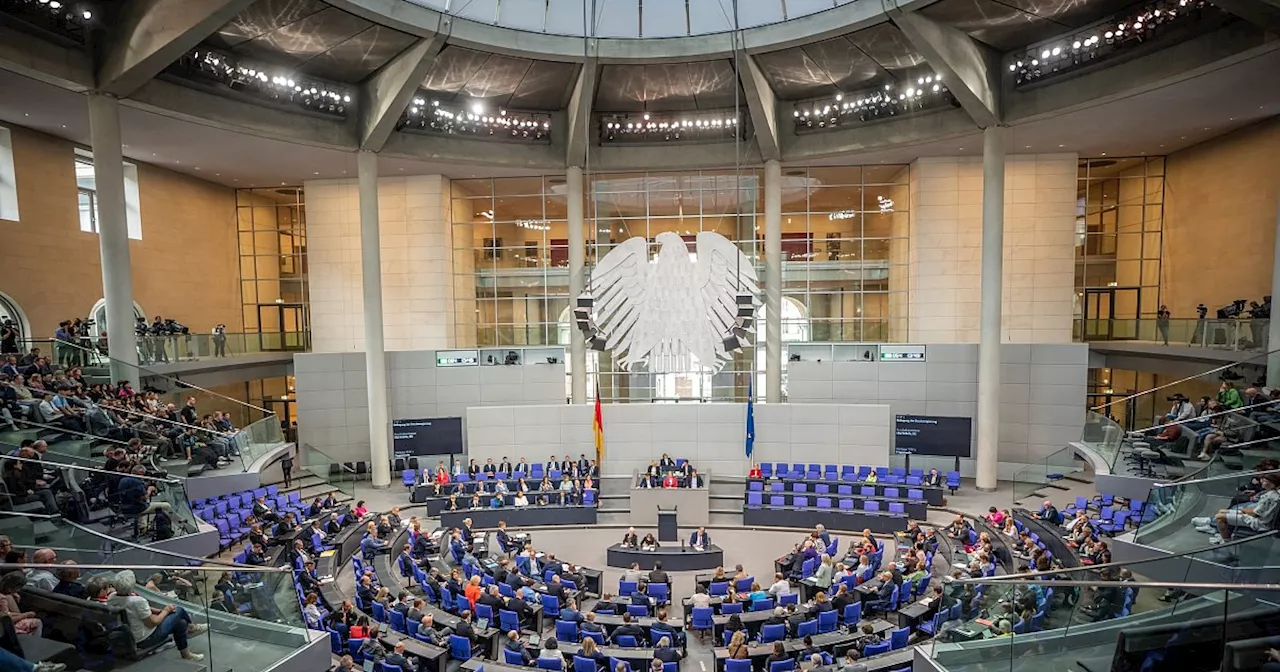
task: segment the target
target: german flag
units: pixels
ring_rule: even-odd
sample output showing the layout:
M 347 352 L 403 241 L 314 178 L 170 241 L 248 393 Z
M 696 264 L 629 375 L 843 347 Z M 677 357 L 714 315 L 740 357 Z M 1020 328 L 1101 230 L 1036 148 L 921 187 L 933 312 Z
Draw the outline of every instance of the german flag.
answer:
M 597 381 L 595 389 L 595 401 L 593 423 L 594 442 L 597 465 L 603 470 L 603 462 L 605 446 L 604 443 L 604 435 L 602 415 L 602 408 L 598 383 Z

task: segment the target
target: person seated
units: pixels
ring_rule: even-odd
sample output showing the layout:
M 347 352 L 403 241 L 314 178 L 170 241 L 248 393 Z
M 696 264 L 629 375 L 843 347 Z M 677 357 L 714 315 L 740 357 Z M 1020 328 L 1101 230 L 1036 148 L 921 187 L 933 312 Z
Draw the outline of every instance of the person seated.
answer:
M 1004 513 L 997 508 L 993 506 L 988 508 L 988 513 L 983 517 L 994 529 L 999 529 L 1003 526 L 1004 518 Z
M 666 476 L 662 480 L 662 487 L 666 489 L 671 489 L 680 487 L 680 483 L 678 478 L 674 472 L 668 472 Z
M 529 653 L 524 644 L 520 639 L 520 635 L 518 631 L 512 630 L 507 632 L 506 639 L 503 646 L 504 650 L 509 651 L 519 656 L 523 666 L 533 666 L 535 662 L 533 658 Z
M 753 463 L 749 471 L 749 479 L 762 479 L 763 475 L 762 470 L 759 463 Z
M 183 607 L 169 604 L 158 610 L 152 608 L 148 600 L 136 593 L 136 580 L 133 570 L 119 571 L 112 580 L 116 593 L 105 601 L 110 606 L 121 607 L 127 615 L 126 621 L 140 650 L 150 649 L 171 638 L 182 658 L 191 661 L 201 661 L 205 655 L 189 650 L 189 638 L 208 631 L 208 625 L 194 623 Z M 4 592 L 3 580 L 0 580 L 0 593 Z M 13 573 L 5 577 L 17 576 L 21 574 Z
M 1277 511 L 1280 507 L 1280 474 L 1270 473 L 1259 476 L 1259 480 L 1262 490 L 1257 496 L 1257 501 L 1252 506 L 1244 505 L 1237 508 L 1220 510 L 1214 517 L 1217 533 L 1210 537 L 1211 543 L 1218 544 L 1230 539 L 1235 528 L 1244 528 L 1253 533 L 1270 532 L 1277 523 Z M 1198 531 L 1205 532 L 1210 529 L 1204 518 L 1195 518 L 1191 521 Z
M 623 623 L 614 629 L 610 636 L 610 641 L 616 645 L 619 637 L 626 636 L 630 636 L 634 637 L 637 643 L 642 646 L 646 645 L 647 641 L 647 633 L 645 629 L 634 623 L 630 613 L 624 613 L 622 616 Z
M 690 535 L 689 546 L 695 549 L 700 550 L 707 548 L 712 544 L 709 536 L 706 532 L 705 528 L 700 526 Z
M 872 468 L 868 475 L 864 480 L 865 483 L 874 484 L 878 482 L 878 474 L 876 469 Z
M 386 655 L 383 661 L 386 665 L 398 666 L 402 671 L 411 672 L 417 672 L 418 666 L 416 657 L 405 655 L 405 643 L 402 641 L 396 643 L 392 652 Z
M 654 645 L 654 660 L 664 663 L 677 663 L 682 657 L 679 651 L 674 648 L 674 643 L 669 635 L 662 635 Z
M 637 487 L 644 489 L 650 489 L 654 487 L 654 479 L 648 471 L 641 473 L 637 482 Z
M 513 499 L 512 505 L 518 508 L 529 506 L 529 501 L 524 490 L 519 490 Z
M 636 548 L 640 544 L 634 527 L 629 527 L 626 532 L 625 532 L 620 545 L 625 548 Z
M 776 640 L 773 644 L 773 650 L 765 660 L 764 669 L 769 670 L 774 663 L 791 662 L 791 658 L 786 654 L 784 642 Z
M 951 524 L 947 526 L 946 530 L 949 537 L 966 542 L 969 536 L 969 532 L 972 528 L 967 520 L 961 515 L 956 515 Z
M 689 475 L 684 478 L 684 487 L 691 488 L 702 488 L 705 484 L 705 480 L 694 470 L 690 469 Z M 686 467 L 688 467 L 690 463 L 686 462 Z
M 879 644 L 883 642 L 883 638 L 875 632 L 873 624 L 869 623 L 864 623 L 861 627 L 861 634 L 855 641 L 854 648 L 861 654 L 865 655 L 864 653 L 867 646 Z
M 1062 524 L 1062 515 L 1053 504 L 1051 500 L 1045 499 L 1040 510 L 1031 514 L 1033 518 L 1046 521 L 1056 525 Z
M 647 533 L 640 545 L 641 550 L 648 551 L 654 551 L 661 547 L 660 546 L 653 533 Z

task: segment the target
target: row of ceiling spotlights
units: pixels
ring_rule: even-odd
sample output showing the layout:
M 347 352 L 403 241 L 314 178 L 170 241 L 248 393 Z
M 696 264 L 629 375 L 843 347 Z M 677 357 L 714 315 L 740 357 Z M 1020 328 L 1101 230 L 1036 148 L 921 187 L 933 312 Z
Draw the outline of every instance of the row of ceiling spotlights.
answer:
M 61 12 L 66 5 L 59 0 L 35 0 L 35 4 L 48 7 L 51 12 Z M 94 15 L 92 9 L 83 6 L 78 12 L 69 16 L 75 16 L 85 21 L 92 20 Z
M 669 122 L 665 121 L 657 122 L 649 121 L 650 115 L 644 114 L 645 122 L 630 122 L 612 121 L 606 122 L 606 128 L 612 130 L 649 130 L 664 131 L 670 129 L 723 128 L 728 128 L 738 125 L 738 119 L 731 117 L 723 119 L 718 118 L 690 120 L 686 119 Z
M 825 116 L 833 113 L 855 111 L 865 107 L 895 100 L 893 93 L 893 85 L 888 84 L 883 87 L 883 91 L 861 95 L 857 98 L 847 98 L 841 93 L 837 93 L 832 101 L 813 103 L 813 108 L 794 109 L 793 118 L 801 119 L 813 116 Z M 940 74 L 918 77 L 914 84 L 909 82 L 900 88 L 896 100 L 903 102 L 923 96 L 927 93 L 939 93 L 945 90 Z

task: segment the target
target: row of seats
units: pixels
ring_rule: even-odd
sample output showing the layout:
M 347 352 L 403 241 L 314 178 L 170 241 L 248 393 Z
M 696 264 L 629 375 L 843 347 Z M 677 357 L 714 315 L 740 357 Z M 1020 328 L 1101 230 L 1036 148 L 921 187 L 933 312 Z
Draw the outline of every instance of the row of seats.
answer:
M 876 499 L 863 499 L 861 509 L 857 508 L 853 499 L 839 498 L 836 510 L 845 511 L 859 511 L 877 513 L 886 513 L 896 516 L 906 516 L 905 503 L 898 501 L 884 501 Z M 792 496 L 774 494 L 769 497 L 767 508 L 791 508 L 805 510 L 816 510 L 833 509 L 833 499 L 829 497 L 817 497 L 811 506 L 808 497 L 800 495 Z M 747 508 L 757 509 L 766 507 L 762 492 L 747 492 Z
M 872 498 L 881 497 L 887 499 L 903 499 L 903 489 L 896 487 L 885 487 L 882 494 L 878 494 L 876 486 L 860 486 L 858 496 Z M 925 501 L 924 489 L 910 488 L 905 488 L 905 498 L 914 501 Z M 810 492 L 809 488 L 810 484 L 803 482 L 792 482 L 790 491 L 794 493 L 805 493 Z M 817 495 L 831 494 L 831 485 L 824 483 L 813 484 L 813 493 Z M 855 494 L 852 485 L 837 485 L 835 494 L 840 495 L 851 496 Z M 775 493 L 781 493 L 786 492 L 786 484 L 779 482 L 769 483 L 768 492 Z M 765 483 L 758 481 L 753 481 L 748 484 L 748 492 L 763 492 Z
M 763 477 L 790 480 L 816 480 L 865 482 L 873 470 L 877 474 L 877 482 L 893 484 L 921 485 L 925 474 L 924 469 L 913 469 L 909 471 L 902 467 L 891 468 L 879 466 L 868 466 L 803 463 L 788 464 L 784 462 L 773 463 L 763 463 L 759 465 Z M 960 475 L 958 471 L 946 471 L 946 485 L 954 491 L 960 484 Z
M 224 550 L 236 544 L 248 535 L 251 527 L 245 521 L 252 516 L 253 504 L 257 498 L 262 497 L 266 505 L 281 516 L 291 512 L 299 522 L 307 518 L 306 513 L 310 505 L 302 500 L 300 491 L 295 490 L 281 495 L 276 484 L 223 495 L 219 497 L 193 501 L 189 502 L 196 515 L 218 529 L 220 548 Z

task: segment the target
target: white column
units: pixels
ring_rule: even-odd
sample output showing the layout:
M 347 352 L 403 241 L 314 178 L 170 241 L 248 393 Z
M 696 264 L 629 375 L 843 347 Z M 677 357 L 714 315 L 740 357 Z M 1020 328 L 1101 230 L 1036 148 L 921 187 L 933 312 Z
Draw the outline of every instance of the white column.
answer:
M 577 298 L 584 290 L 585 245 L 583 204 L 584 182 L 582 167 L 570 166 L 567 170 L 568 202 L 567 206 L 568 228 L 569 295 L 570 303 L 570 340 L 571 402 L 577 404 L 586 403 L 587 373 L 585 341 L 582 332 L 577 328 L 573 311 L 577 304 Z
M 1280 317 L 1273 315 L 1269 322 L 1267 348 L 1273 352 L 1267 356 L 1267 365 L 1266 386 L 1274 388 L 1280 386 L 1280 351 L 1276 351 L 1280 346 Z M 1280 197 L 1277 202 L 1276 236 L 1273 260 L 1273 273 L 1271 283 L 1271 293 L 1274 303 L 1276 298 L 1280 298 Z
M 115 96 L 103 93 L 92 93 L 88 96 L 91 138 L 97 205 L 97 219 L 108 337 L 112 380 L 138 380 L 134 306 L 126 212 L 123 163 L 118 101 Z
M 387 396 L 387 377 L 385 351 L 381 269 L 377 153 L 361 150 L 358 155 L 358 179 L 365 353 L 372 475 L 372 483 L 375 488 L 388 488 L 390 484 L 390 445 Z
M 764 199 L 765 219 L 765 259 L 766 263 L 765 292 L 766 381 L 765 400 L 770 403 L 782 403 L 781 310 L 781 288 L 782 282 L 781 247 L 781 166 L 778 160 L 770 160 L 765 163 Z
M 1003 255 L 1005 150 L 1004 127 L 994 126 L 984 129 L 980 333 L 978 375 L 978 426 L 976 488 L 982 491 L 993 491 L 997 488 L 1000 388 Z

